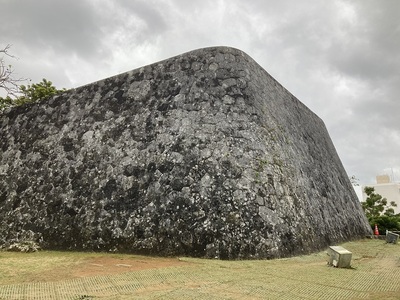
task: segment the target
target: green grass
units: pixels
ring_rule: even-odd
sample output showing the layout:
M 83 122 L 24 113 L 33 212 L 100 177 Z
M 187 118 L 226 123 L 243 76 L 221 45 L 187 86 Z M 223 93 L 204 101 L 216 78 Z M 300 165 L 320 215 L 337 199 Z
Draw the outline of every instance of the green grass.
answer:
M 387 244 L 381 240 L 362 240 L 341 245 L 353 253 L 352 269 L 339 269 L 326 266 L 327 254 L 323 252 L 305 256 L 273 260 L 259 260 L 227 261 L 189 258 L 185 257 L 176 259 L 176 264 L 113 274 L 93 275 L 85 277 L 73 277 L 74 269 L 93 259 L 108 258 L 129 259 L 129 263 L 133 264 L 137 261 L 144 265 L 148 264 L 154 266 L 167 260 L 162 258 L 101 253 L 45 252 L 23 254 L 0 252 L 0 299 L 400 299 L 400 245 Z
M 63 279 L 67 276 L 68 270 L 71 270 L 82 261 L 93 255 L 88 253 L 61 252 L 49 251 L 41 251 L 39 252 L 29 253 L 7 252 L 0 252 L 0 263 L 1 267 L 0 272 L 0 284 L 9 284 L 44 281 Z M 54 271 L 60 269 L 64 269 L 65 271 L 63 275 Z

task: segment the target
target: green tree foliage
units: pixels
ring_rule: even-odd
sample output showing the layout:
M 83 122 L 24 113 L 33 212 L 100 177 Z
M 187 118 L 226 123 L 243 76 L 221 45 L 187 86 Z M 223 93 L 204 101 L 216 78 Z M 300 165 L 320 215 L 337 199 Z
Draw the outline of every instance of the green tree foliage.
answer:
M 12 106 L 13 106 L 13 99 L 8 96 L 5 98 L 0 97 L 0 110 L 7 107 Z
M 389 205 L 387 199 L 382 197 L 380 194 L 375 193 L 375 189 L 372 187 L 366 187 L 365 186 L 364 191 L 367 195 L 366 201 L 361 203 L 362 207 L 368 218 L 377 217 L 381 216 L 383 214 L 389 216 L 394 215 L 394 209 L 391 207 L 397 207 L 396 203 L 392 201 Z
M 386 230 L 393 231 L 400 231 L 400 217 L 398 216 L 389 216 L 383 215 L 381 216 L 369 219 L 369 223 L 370 223 L 372 229 L 374 229 L 375 224 L 377 224 L 379 232 L 380 235 L 384 235 L 386 234 Z
M 16 100 L 21 104 L 31 102 L 36 102 L 42 99 L 45 99 L 55 95 L 65 90 L 66 89 L 60 90 L 53 86 L 52 82 L 42 78 L 42 82 L 39 83 L 26 86 L 22 85 L 20 87 L 20 91 L 22 95 L 22 96 L 17 98 Z
M 386 230 L 400 230 L 400 215 L 395 215 L 393 207 L 398 206 L 393 201 L 388 204 L 387 199 L 382 197 L 380 194 L 375 193 L 375 189 L 372 187 L 365 187 L 364 191 L 367 195 L 366 201 L 361 203 L 364 211 L 367 217 L 372 228 L 377 224 L 379 229 L 380 234 L 385 234 Z
M 43 78 L 42 82 L 35 84 L 24 86 L 26 85 L 19 85 L 19 96 L 12 98 L 8 96 L 5 98 L 0 98 L 0 109 L 11 106 L 18 106 L 23 104 L 28 103 L 36 102 L 40 100 L 45 99 L 58 94 L 64 91 L 66 89 L 59 90 L 55 87 L 53 85 L 51 81 L 44 79 Z
M 14 71 L 12 65 L 7 65 L 4 58 L 17 58 L 9 53 L 10 45 L 8 45 L 0 50 L 0 90 L 2 90 L 8 95 L 4 98 L 0 96 L 0 110 L 7 107 L 22 105 L 26 103 L 36 102 L 43 99 L 53 96 L 65 90 L 58 90 L 53 86 L 51 81 L 44 79 L 40 83 L 25 86 L 20 83 L 28 81 L 23 78 L 16 78 L 14 75 Z

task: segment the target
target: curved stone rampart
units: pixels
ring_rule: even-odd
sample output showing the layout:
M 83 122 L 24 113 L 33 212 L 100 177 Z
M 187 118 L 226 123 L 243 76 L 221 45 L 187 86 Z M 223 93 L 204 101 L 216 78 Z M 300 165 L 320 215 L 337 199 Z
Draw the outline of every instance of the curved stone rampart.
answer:
M 370 228 L 325 127 L 320 119 L 276 81 L 251 58 L 237 49 L 217 47 L 197 50 L 75 89 L 39 103 L 8 109 L 0 114 L 0 244 L 32 239 L 49 249 L 104 250 L 147 253 L 159 255 L 186 255 L 227 259 L 244 258 L 275 258 L 316 251 L 334 243 L 362 237 L 369 233 Z

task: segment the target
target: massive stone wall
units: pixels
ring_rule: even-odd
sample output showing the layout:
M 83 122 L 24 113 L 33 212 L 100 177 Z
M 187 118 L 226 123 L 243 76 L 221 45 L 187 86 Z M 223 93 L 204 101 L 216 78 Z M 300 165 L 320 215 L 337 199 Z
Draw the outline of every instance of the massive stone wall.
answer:
M 0 115 L 0 245 L 32 239 L 49 249 L 105 250 L 147 253 L 159 255 L 186 255 L 227 259 L 240 258 L 276 258 L 319 250 L 331 244 L 365 236 L 371 231 L 322 121 L 276 81 L 245 53 L 231 48 L 219 47 L 198 50 L 75 89 L 39 103 L 5 110 Z

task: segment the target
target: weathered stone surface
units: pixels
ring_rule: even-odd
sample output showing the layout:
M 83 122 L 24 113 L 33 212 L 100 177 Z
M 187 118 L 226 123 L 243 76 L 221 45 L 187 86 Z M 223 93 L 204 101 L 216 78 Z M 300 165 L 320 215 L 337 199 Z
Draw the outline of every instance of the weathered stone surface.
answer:
M 315 251 L 334 243 L 365 236 L 370 233 L 370 228 L 322 121 L 284 88 L 247 55 L 236 49 L 220 47 L 198 50 L 69 91 L 40 103 L 6 110 L 0 114 L 0 245 L 32 240 L 49 249 L 115 250 L 167 255 L 187 255 L 227 259 L 242 258 L 274 258 Z

